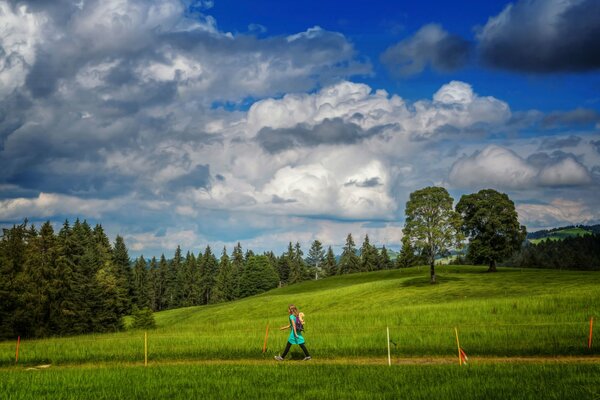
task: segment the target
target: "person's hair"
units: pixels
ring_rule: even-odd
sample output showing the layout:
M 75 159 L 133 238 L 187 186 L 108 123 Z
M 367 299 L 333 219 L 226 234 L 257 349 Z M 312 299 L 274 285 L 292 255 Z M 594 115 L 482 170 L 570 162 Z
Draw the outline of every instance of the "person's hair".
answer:
M 291 303 L 288 307 L 288 310 L 292 312 L 294 315 L 294 316 L 298 317 L 298 310 L 296 306 L 292 304 Z

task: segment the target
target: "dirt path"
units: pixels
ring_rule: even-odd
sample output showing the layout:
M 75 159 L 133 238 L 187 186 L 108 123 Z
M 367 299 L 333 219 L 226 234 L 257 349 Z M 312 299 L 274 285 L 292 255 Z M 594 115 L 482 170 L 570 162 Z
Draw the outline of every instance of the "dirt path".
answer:
M 468 360 L 470 365 L 491 364 L 600 364 L 600 356 L 562 356 L 558 357 L 544 356 L 518 356 L 514 357 L 472 357 Z M 147 362 L 149 367 L 164 366 L 191 365 L 273 365 L 280 364 L 271 358 L 266 357 L 262 359 L 243 359 L 225 360 L 221 359 L 201 360 L 160 360 Z M 387 358 L 347 357 L 343 358 L 316 358 L 306 362 L 299 360 L 285 360 L 282 364 L 323 365 L 367 365 L 371 366 L 380 365 L 387 365 Z M 143 362 L 128 363 L 120 362 L 98 362 L 96 363 L 68 364 L 25 365 L 21 366 L 0 367 L 0 370 L 13 370 L 17 369 L 36 370 L 42 370 L 52 368 L 90 368 L 135 367 L 143 366 Z M 392 365 L 445 365 L 458 364 L 458 357 L 410 357 L 406 358 L 392 358 Z

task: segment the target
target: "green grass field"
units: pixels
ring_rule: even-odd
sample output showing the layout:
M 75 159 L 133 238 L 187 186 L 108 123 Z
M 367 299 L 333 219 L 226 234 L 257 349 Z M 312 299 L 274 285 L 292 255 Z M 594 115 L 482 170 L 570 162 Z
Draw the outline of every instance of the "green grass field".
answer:
M 438 284 L 430 286 L 427 267 L 349 275 L 302 283 L 231 303 L 166 311 L 156 314 L 157 329 L 148 332 L 148 369 L 144 371 L 144 331 L 131 331 L 109 334 L 21 341 L 19 365 L 15 367 L 15 342 L 0 342 L 0 393 L 14 393 L 15 398 L 28 398 L 24 388 L 33 387 L 39 395 L 47 389 L 52 398 L 70 398 L 59 387 L 79 387 L 99 392 L 93 398 L 121 397 L 117 392 L 102 389 L 111 381 L 116 385 L 129 374 L 134 385 L 117 389 L 129 392 L 122 397 L 137 397 L 139 393 L 155 393 L 154 398 L 170 388 L 183 394 L 193 390 L 214 394 L 217 387 L 230 386 L 228 397 L 234 397 L 249 381 L 265 379 L 265 392 L 254 387 L 251 397 L 279 397 L 293 392 L 284 383 L 289 369 L 301 379 L 318 382 L 313 398 L 339 398 L 339 391 L 353 374 L 362 377 L 353 383 L 352 397 L 367 398 L 366 387 L 373 384 L 384 398 L 397 398 L 398 391 L 417 398 L 435 394 L 432 384 L 450 397 L 458 396 L 457 388 L 485 385 L 475 392 L 482 396 L 502 385 L 506 397 L 534 398 L 540 389 L 531 380 L 547 379 L 552 384 L 541 389 L 548 398 L 564 398 L 567 390 L 598 397 L 600 367 L 597 362 L 548 365 L 544 362 L 521 364 L 496 364 L 484 361 L 496 357 L 579 357 L 582 361 L 598 359 L 598 346 L 588 349 L 589 319 L 600 314 L 600 274 L 593 272 L 503 269 L 494 274 L 486 273 L 487 267 L 444 266 L 438 268 Z M 286 345 L 287 333 L 276 329 L 287 322 L 288 303 L 296 303 L 307 316 L 305 337 L 315 363 L 296 361 L 302 357 L 298 349 L 292 351 L 290 359 L 282 365 L 270 360 Z M 456 355 L 455 326 L 459 330 L 461 345 L 472 361 L 464 372 L 458 365 L 399 365 L 409 359 L 418 364 L 425 358 L 449 360 Z M 392 368 L 387 367 L 386 327 L 390 327 Z M 267 323 L 270 327 L 267 353 L 262 353 Z M 30 371 L 24 369 L 42 364 L 52 364 L 49 369 Z M 190 378 L 197 373 L 202 379 Z
M 553 241 L 562 240 L 568 237 L 584 236 L 593 234 L 589 231 L 581 228 L 571 228 L 567 229 L 563 229 L 556 231 L 550 233 L 547 237 L 536 239 L 529 239 L 530 243 L 537 244 L 545 240 L 549 240 Z

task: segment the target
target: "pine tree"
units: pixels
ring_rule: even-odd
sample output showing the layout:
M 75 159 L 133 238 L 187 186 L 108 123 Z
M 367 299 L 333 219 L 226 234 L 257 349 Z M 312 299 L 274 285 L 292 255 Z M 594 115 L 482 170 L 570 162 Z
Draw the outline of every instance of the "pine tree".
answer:
M 198 262 L 193 254 L 188 251 L 180 269 L 178 272 L 177 284 L 180 289 L 181 297 L 179 302 L 180 306 L 186 307 L 195 305 L 202 304 L 201 285 L 201 274 Z
M 377 269 L 378 265 L 378 254 L 376 248 L 370 244 L 368 233 L 365 237 L 363 244 L 361 248 L 360 270 L 364 272 L 373 271 Z
M 218 271 L 215 282 L 215 287 L 213 293 L 213 299 L 215 303 L 233 300 L 234 298 L 234 279 L 232 266 L 226 249 L 224 246 L 219 263 Z
M 248 263 L 242 275 L 240 290 L 241 297 L 245 297 L 261 293 L 277 287 L 278 281 L 278 277 L 277 273 L 269 261 L 268 257 L 264 256 L 252 256 L 248 259 Z
M 178 271 L 180 271 L 183 259 L 182 256 L 182 252 L 180 246 L 178 246 L 175 252 L 173 259 L 169 263 L 169 267 L 166 274 L 165 279 L 165 301 L 166 309 L 170 309 L 175 308 L 180 306 L 179 299 L 180 301 L 180 288 L 177 281 Z
M 337 274 L 337 264 L 335 256 L 332 250 L 331 246 L 329 246 L 326 255 L 323 267 L 322 266 L 322 271 L 324 275 L 324 277 L 328 276 L 332 276 Z
M 394 265 L 390 258 L 387 250 L 385 246 L 383 244 L 379 258 L 379 269 L 390 270 L 388 269 L 393 269 Z
M 207 246 L 204 253 L 202 257 L 202 266 L 201 270 L 202 274 L 201 283 L 201 289 L 203 304 L 209 304 L 213 302 L 213 298 L 212 297 L 215 284 L 218 266 L 218 262 L 216 258 L 213 254 L 211 250 L 210 246 Z
M 238 242 L 234 249 L 232 253 L 232 257 L 231 261 L 233 281 L 233 288 L 234 286 L 233 295 L 234 299 L 240 298 L 241 278 L 245 267 L 245 263 L 243 255 L 243 251 L 240 243 Z
M 418 258 L 415 254 L 415 250 L 412 246 L 410 241 L 403 238 L 402 243 L 403 245 L 399 255 L 396 260 L 396 268 L 409 268 L 415 266 L 418 262 Z
M 161 255 L 158 267 L 158 276 L 156 284 L 157 286 L 158 310 L 164 310 L 168 308 L 167 286 L 167 278 L 170 273 L 170 266 L 164 254 Z
M 139 309 L 144 309 L 150 307 L 149 289 L 149 285 L 147 265 L 146 259 L 141 255 L 136 261 L 134 265 L 133 273 L 134 285 L 134 292 L 135 296 L 133 300 L 134 305 Z
M 150 308 L 152 311 L 156 311 L 159 309 L 160 297 L 160 272 L 157 261 L 156 257 L 152 257 L 150 263 L 150 267 L 148 272 L 149 288 L 149 292 Z
M 346 241 L 340 260 L 338 268 L 338 274 L 344 274 L 358 272 L 360 271 L 361 267 L 359 258 L 356 254 L 355 244 L 351 234 L 348 234 Z
M 57 279 L 60 283 L 55 290 L 55 301 L 51 306 L 50 324 L 55 332 L 62 334 L 67 334 L 76 333 L 74 326 L 78 317 L 77 310 L 78 305 L 77 290 L 76 286 L 79 281 L 75 263 L 75 254 L 77 250 L 72 229 L 68 221 L 65 221 L 57 237 L 57 250 L 56 269 Z
M 317 274 L 322 276 L 324 275 L 322 271 L 325 258 L 325 251 L 323 248 L 322 243 L 318 240 L 314 240 L 309 251 L 307 259 L 307 263 L 311 270 L 311 276 L 313 271 L 317 276 Z
M 131 300 L 133 297 L 133 276 L 131 266 L 131 261 L 123 238 L 119 235 L 116 235 L 115 241 L 112 252 L 112 261 L 116 269 L 116 278 L 118 282 L 119 288 L 118 294 L 125 308 L 125 314 L 129 314 L 131 311 Z
M 17 335 L 22 335 L 21 329 L 29 329 L 28 324 L 20 325 L 19 320 L 22 314 L 20 300 L 22 299 L 23 289 L 18 282 L 23 279 L 22 275 L 27 256 L 27 246 L 28 238 L 27 226 L 28 222 L 26 219 L 21 225 L 14 225 L 9 229 L 3 229 L 3 234 L 0 243 L 0 337 L 11 338 Z

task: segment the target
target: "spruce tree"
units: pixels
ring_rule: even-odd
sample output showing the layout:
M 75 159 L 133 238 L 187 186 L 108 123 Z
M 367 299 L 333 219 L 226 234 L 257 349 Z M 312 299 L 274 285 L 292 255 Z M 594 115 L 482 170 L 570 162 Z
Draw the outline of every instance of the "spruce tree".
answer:
M 277 287 L 278 281 L 278 277 L 277 273 L 269 261 L 268 257 L 264 256 L 252 256 L 248 259 L 248 263 L 242 275 L 240 290 L 241 297 L 245 297 L 261 293 Z
M 324 274 L 324 277 L 328 276 L 332 276 L 337 274 L 337 264 L 335 256 L 332 250 L 331 246 L 329 246 L 326 255 L 324 263 L 322 270 Z
M 202 275 L 201 282 L 202 304 L 208 304 L 213 303 L 213 291 L 215 284 L 218 266 L 218 262 L 216 258 L 213 254 L 210 246 L 207 246 L 203 255 L 202 256 Z
M 325 251 L 323 248 L 322 243 L 318 240 L 314 240 L 309 251 L 307 259 L 307 265 L 311 268 L 311 272 L 315 271 L 314 272 L 319 275 L 323 276 L 323 266 L 325 259 Z
M 134 265 L 133 273 L 134 285 L 134 296 L 133 302 L 136 307 L 141 310 L 150 307 L 149 288 L 148 272 L 147 267 L 147 260 L 141 255 L 136 261 Z
M 386 245 L 383 245 L 379 256 L 379 269 L 385 269 L 383 270 L 393 269 L 394 265 L 390 258 L 387 250 L 385 246 Z
M 346 241 L 340 260 L 338 268 L 338 274 L 345 274 L 349 273 L 360 272 L 361 267 L 359 258 L 356 253 L 355 244 L 351 234 L 348 234 Z
M 148 272 L 149 288 L 149 292 L 150 308 L 152 311 L 156 311 L 159 309 L 160 297 L 160 273 L 157 258 L 153 256 L 150 262 L 150 267 Z
M 361 250 L 360 270 L 364 272 L 373 271 L 378 269 L 378 254 L 376 248 L 370 244 L 368 233 L 365 237 Z
M 169 309 L 176 308 L 180 306 L 179 302 L 180 298 L 180 288 L 178 285 L 177 277 L 182 265 L 183 260 L 182 256 L 182 252 L 180 246 L 177 246 L 173 259 L 169 263 L 169 267 L 167 271 L 165 278 L 165 298 L 166 308 Z
M 243 273 L 244 269 L 245 263 L 243 255 L 243 251 L 240 243 L 238 242 L 234 249 L 232 253 L 232 257 L 231 261 L 233 281 L 233 298 L 235 299 L 240 298 L 241 277 Z
M 112 261 L 115 267 L 117 276 L 116 278 L 119 283 L 119 291 L 118 295 L 123 303 L 125 308 L 125 314 L 129 314 L 131 311 L 131 300 L 133 297 L 133 277 L 131 265 L 131 262 L 126 245 L 123 238 L 119 235 L 117 235 L 115 241 L 112 252 Z
M 215 287 L 213 293 L 213 300 L 215 303 L 229 301 L 234 299 L 234 280 L 232 266 L 226 249 L 224 246 L 219 263 L 218 270 L 215 282 Z
M 170 266 L 164 254 L 161 255 L 158 267 L 158 276 L 156 286 L 157 286 L 158 310 L 164 310 L 168 308 L 167 285 L 167 279 L 170 273 Z

